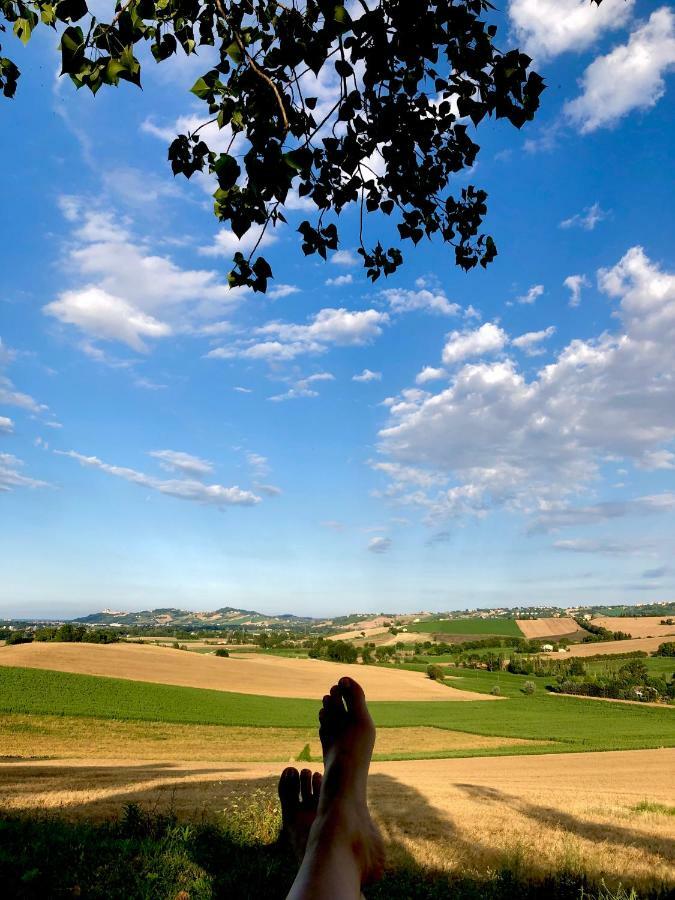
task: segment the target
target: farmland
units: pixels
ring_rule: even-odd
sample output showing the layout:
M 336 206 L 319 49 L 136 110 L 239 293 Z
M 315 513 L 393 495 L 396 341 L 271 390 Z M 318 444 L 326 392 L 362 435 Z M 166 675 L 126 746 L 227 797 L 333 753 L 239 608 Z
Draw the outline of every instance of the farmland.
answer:
M 409 632 L 446 634 L 450 635 L 479 636 L 495 635 L 519 638 L 523 635 L 514 619 L 483 619 L 477 617 L 473 618 L 441 619 L 429 619 L 415 623 L 411 623 L 407 626 Z
M 307 648 L 289 645 L 267 652 L 256 646 L 222 659 L 210 655 L 213 646 L 194 642 L 194 652 L 134 644 L 23 644 L 0 648 L 0 819 L 6 856 L 0 850 L 0 874 L 9 887 L 27 871 L 59 882 L 41 882 L 41 896 L 59 895 L 64 884 L 96 897 L 88 879 L 105 878 L 105 897 L 145 896 L 139 886 L 152 873 L 152 896 L 174 900 L 178 883 L 192 897 L 283 897 L 293 869 L 274 843 L 279 821 L 274 787 L 280 768 L 300 758 L 316 768 L 321 764 L 316 718 L 321 694 L 339 676 L 349 673 L 366 685 L 378 731 L 370 787 L 371 804 L 386 840 L 389 863 L 382 886 L 368 892 L 370 899 L 454 896 L 467 900 L 578 899 L 581 884 L 596 889 L 602 877 L 615 888 L 620 882 L 637 887 L 640 900 L 664 900 L 659 891 L 675 883 L 669 856 L 675 837 L 675 793 L 667 774 L 675 763 L 675 710 L 665 705 L 607 702 L 549 693 L 550 678 L 450 666 L 457 655 L 413 657 L 399 649 L 390 662 L 377 665 L 344 665 L 306 658 Z M 649 672 L 669 673 L 674 660 L 649 657 Z M 470 629 L 498 627 L 515 621 L 470 619 Z M 512 635 L 497 634 L 494 643 L 477 651 L 502 652 Z M 443 668 L 444 684 L 426 677 L 428 659 Z M 587 663 L 591 672 L 624 662 L 610 657 Z M 579 648 L 597 656 L 607 645 L 597 642 Z M 612 642 L 624 653 L 639 640 Z M 118 865 L 128 848 L 133 849 L 121 876 Z M 531 696 L 522 690 L 529 680 L 535 687 Z M 593 900 L 611 900 L 592 892 Z
M 675 624 L 661 624 L 665 621 L 663 616 L 627 617 L 594 617 L 591 623 L 613 631 L 620 630 L 636 638 L 660 637 L 664 639 L 668 636 L 675 636 Z
M 566 617 L 552 617 L 544 618 L 517 620 L 518 627 L 524 636 L 529 639 L 548 638 L 558 639 L 562 637 L 582 637 L 586 634 L 572 618 Z

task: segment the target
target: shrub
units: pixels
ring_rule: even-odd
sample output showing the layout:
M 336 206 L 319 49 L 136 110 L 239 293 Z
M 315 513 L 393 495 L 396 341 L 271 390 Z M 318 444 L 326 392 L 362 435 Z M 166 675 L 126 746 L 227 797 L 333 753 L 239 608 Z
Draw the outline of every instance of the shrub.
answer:
M 311 762 L 311 757 L 310 746 L 307 742 L 296 758 L 296 761 Z
M 443 682 L 445 676 L 442 667 L 438 665 L 430 664 L 427 667 L 426 675 L 432 680 Z
M 671 641 L 669 642 L 665 642 L 660 645 L 655 653 L 655 656 L 666 657 L 675 657 L 675 641 Z
M 229 651 L 225 648 L 220 648 L 215 651 L 215 656 L 217 657 L 226 658 L 230 656 Z
M 535 683 L 529 680 L 524 682 L 522 689 L 521 689 L 523 694 L 530 695 L 534 694 L 536 687 Z
M 492 688 L 490 692 L 491 695 L 496 696 L 501 696 L 502 692 L 501 687 L 497 684 L 492 687 Z

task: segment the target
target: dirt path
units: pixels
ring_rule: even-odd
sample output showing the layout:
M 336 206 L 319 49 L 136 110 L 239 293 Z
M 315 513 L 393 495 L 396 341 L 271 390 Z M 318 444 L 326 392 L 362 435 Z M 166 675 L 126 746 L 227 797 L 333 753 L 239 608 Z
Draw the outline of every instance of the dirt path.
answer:
M 638 884 L 675 883 L 675 817 L 656 811 L 641 812 L 634 807 L 646 800 L 675 807 L 675 749 L 537 756 L 374 763 L 370 781 L 371 801 L 394 858 L 411 857 L 430 866 L 453 870 L 497 868 L 517 861 L 540 874 L 571 865 L 595 877 L 617 878 Z M 219 815 L 233 795 L 240 796 L 260 787 L 273 791 L 280 764 L 222 764 L 82 760 L 0 764 L 0 803 L 4 808 L 57 810 L 74 817 L 102 818 L 118 814 L 125 803 L 136 802 L 149 809 L 172 808 L 179 816 Z
M 29 667 L 152 682 L 276 697 L 319 699 L 340 677 L 351 672 L 362 684 L 370 700 L 463 701 L 475 700 L 488 701 L 499 699 L 489 695 L 454 689 L 431 680 L 422 673 L 365 666 L 351 666 L 310 659 L 296 659 L 260 654 L 251 654 L 235 658 L 224 658 L 147 645 L 123 644 L 100 645 L 69 643 L 34 643 L 0 648 L 0 665 Z

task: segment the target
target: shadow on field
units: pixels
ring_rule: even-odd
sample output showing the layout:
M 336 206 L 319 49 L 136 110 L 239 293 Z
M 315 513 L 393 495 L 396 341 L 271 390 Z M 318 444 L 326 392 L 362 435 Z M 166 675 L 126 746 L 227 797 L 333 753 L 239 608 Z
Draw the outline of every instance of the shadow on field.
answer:
M 99 765 L 58 767 L 35 764 L 0 766 L 0 796 L 50 798 L 51 811 L 0 814 L 0 881 L 5 896 L 24 900 L 71 896 L 126 900 L 274 900 L 285 897 L 295 874 L 294 863 L 276 840 L 279 822 L 275 777 L 219 781 L 219 774 L 238 770 L 197 766 L 181 769 L 160 763 L 126 767 Z M 368 900 L 571 900 L 579 899 L 581 887 L 591 890 L 585 897 L 592 900 L 597 894 L 582 876 L 568 872 L 542 873 L 508 865 L 501 851 L 464 836 L 450 817 L 434 807 L 421 793 L 387 775 L 377 774 L 370 779 L 371 803 L 386 836 L 390 863 L 382 881 L 365 892 Z M 469 873 L 449 874 L 416 854 L 441 834 L 449 853 L 473 862 Z M 513 801 L 507 794 L 463 784 L 459 786 L 487 803 Z M 559 812 L 512 802 L 529 816 L 560 825 Z M 639 847 L 641 836 L 626 829 L 612 829 L 601 837 Z M 563 825 L 576 833 L 592 826 L 563 815 Z M 669 895 L 665 889 L 640 892 L 640 900 L 661 900 Z
M 456 786 L 472 798 L 506 805 L 542 825 L 565 830 L 571 834 L 591 841 L 638 849 L 661 856 L 666 862 L 671 862 L 675 857 L 675 841 L 665 836 L 646 835 L 636 830 L 611 823 L 598 823 L 586 821 L 560 809 L 529 803 L 495 788 L 469 784 L 457 784 Z

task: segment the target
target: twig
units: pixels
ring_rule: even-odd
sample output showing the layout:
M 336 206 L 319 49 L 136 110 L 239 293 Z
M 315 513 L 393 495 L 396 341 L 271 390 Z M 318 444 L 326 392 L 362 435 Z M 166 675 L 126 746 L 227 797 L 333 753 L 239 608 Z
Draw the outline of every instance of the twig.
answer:
M 267 73 L 260 69 L 248 52 L 239 33 L 234 27 L 222 4 L 222 0 L 215 0 L 217 8 L 222 18 L 230 24 L 238 47 L 247 60 L 250 67 L 257 76 L 268 84 L 275 96 L 279 107 L 284 128 L 284 135 L 288 132 L 290 127 L 282 98 L 277 86 Z

